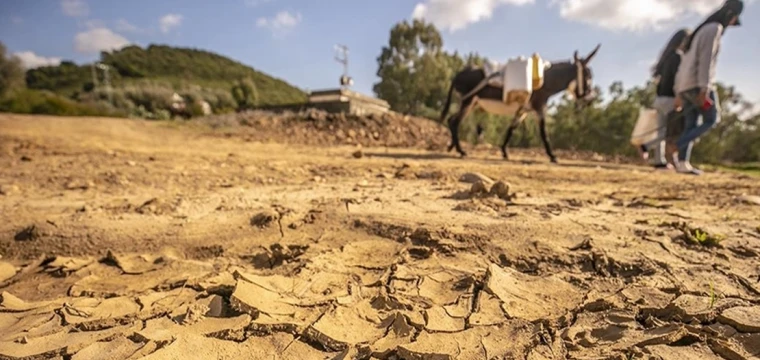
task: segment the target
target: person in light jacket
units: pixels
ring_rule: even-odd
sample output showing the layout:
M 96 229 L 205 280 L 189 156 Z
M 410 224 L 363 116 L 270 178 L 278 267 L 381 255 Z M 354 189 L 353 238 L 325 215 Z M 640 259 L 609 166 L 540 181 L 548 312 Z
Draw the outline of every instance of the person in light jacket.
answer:
M 672 153 L 677 172 L 699 175 L 701 171 L 693 167 L 689 162 L 694 141 L 720 122 L 720 110 L 719 99 L 715 90 L 716 65 L 722 36 L 730 26 L 740 26 L 739 15 L 743 12 L 744 3 L 740 0 L 727 0 L 721 8 L 707 18 L 694 32 L 686 42 L 683 57 L 676 76 L 675 85 L 675 91 L 677 95 L 677 107 L 682 105 L 683 117 L 683 131 L 675 143 L 669 142 L 667 151 Z M 702 123 L 697 125 L 701 115 Z
M 652 75 L 655 80 L 656 86 L 656 97 L 653 104 L 654 109 L 657 111 L 657 137 L 653 140 L 645 144 L 641 145 L 641 154 L 644 159 L 648 159 L 648 150 L 654 150 L 654 156 L 651 162 L 655 169 L 669 170 L 673 168 L 666 159 L 665 152 L 665 140 L 667 128 L 667 123 L 669 114 L 676 110 L 676 97 L 674 89 L 675 78 L 681 61 L 682 50 L 691 34 L 690 29 L 682 29 L 675 33 L 662 52 L 657 63 L 653 68 Z

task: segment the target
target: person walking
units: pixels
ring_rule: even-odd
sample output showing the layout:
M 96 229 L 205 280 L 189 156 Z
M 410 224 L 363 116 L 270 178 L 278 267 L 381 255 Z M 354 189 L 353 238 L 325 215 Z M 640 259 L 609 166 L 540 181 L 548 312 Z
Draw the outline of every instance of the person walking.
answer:
M 719 99 L 715 89 L 716 67 L 722 36 L 729 27 L 742 25 L 739 18 L 744 8 L 743 0 L 727 0 L 723 6 L 705 20 L 686 41 L 683 58 L 677 72 L 674 86 L 678 104 L 682 106 L 684 130 L 675 142 L 666 145 L 672 157 L 678 172 L 698 175 L 702 173 L 699 169 L 693 167 L 690 163 L 691 152 L 695 141 L 720 122 L 720 110 Z M 698 126 L 698 121 L 701 116 L 702 122 Z
M 691 34 L 690 29 L 681 29 L 673 35 L 662 52 L 657 63 L 652 70 L 652 75 L 656 84 L 656 97 L 653 104 L 653 108 L 657 111 L 657 133 L 656 138 L 646 143 L 641 145 L 641 154 L 644 159 L 647 159 L 649 150 L 653 150 L 654 155 L 650 163 L 655 169 L 668 170 L 672 170 L 673 168 L 666 158 L 666 141 L 668 116 L 676 110 L 676 97 L 674 86 L 677 71 L 681 62 L 682 51 L 688 39 Z

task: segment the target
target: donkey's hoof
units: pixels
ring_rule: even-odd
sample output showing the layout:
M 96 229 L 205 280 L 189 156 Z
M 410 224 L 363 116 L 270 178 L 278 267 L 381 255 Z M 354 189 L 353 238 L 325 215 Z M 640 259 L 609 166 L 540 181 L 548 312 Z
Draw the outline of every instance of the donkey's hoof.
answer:
M 450 145 L 449 147 L 448 145 L 447 152 L 451 152 L 454 148 L 454 145 Z
M 556 157 L 551 157 L 553 158 L 550 158 L 551 163 L 558 164 L 558 161 Z
M 463 152 L 460 153 L 460 158 L 465 158 L 467 157 L 467 153 Z
M 508 153 L 504 152 L 502 152 L 502 158 L 505 160 L 509 160 L 509 156 Z

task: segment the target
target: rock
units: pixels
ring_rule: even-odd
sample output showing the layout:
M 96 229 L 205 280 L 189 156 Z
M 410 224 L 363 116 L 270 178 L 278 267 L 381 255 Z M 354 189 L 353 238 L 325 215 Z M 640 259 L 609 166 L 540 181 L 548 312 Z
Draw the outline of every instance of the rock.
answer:
M 97 360 L 122 359 L 127 359 L 138 351 L 144 344 L 133 342 L 124 336 L 120 336 L 112 340 L 94 343 L 77 352 L 70 360 Z
M 566 314 L 570 310 L 578 307 L 582 301 L 582 296 L 573 286 L 556 276 L 539 277 L 527 275 L 510 268 L 502 268 L 492 263 L 488 269 L 486 276 L 486 289 L 492 293 L 502 301 L 502 308 L 509 317 L 523 319 L 531 321 L 556 319 Z
M 643 286 L 633 286 L 622 290 L 621 294 L 626 301 L 637 306 L 644 314 L 655 316 L 660 315 L 668 306 L 675 297 L 674 295 L 666 293 L 655 288 Z
M 76 298 L 69 301 L 61 310 L 61 312 L 67 324 L 70 324 L 81 330 L 98 330 L 115 326 L 124 323 L 126 319 L 136 318 L 141 307 L 130 298 L 126 297 L 117 297 L 106 299 L 84 298 Z
M 142 359 L 147 360 L 199 359 L 268 359 L 273 354 L 281 354 L 293 340 L 291 335 L 285 334 L 279 335 L 272 339 L 252 336 L 248 340 L 241 342 L 227 341 L 195 334 L 180 334 L 174 341 Z
M 688 346 L 676 346 L 658 345 L 647 347 L 648 353 L 658 359 L 689 359 L 712 360 L 722 360 L 723 358 L 715 354 L 707 345 L 698 343 Z
M 432 332 L 456 332 L 464 330 L 465 326 L 465 320 L 462 318 L 454 318 L 450 316 L 442 306 L 434 306 L 426 310 L 426 329 Z
M 372 343 L 383 337 L 385 332 L 385 328 L 381 328 L 378 324 L 367 321 L 366 315 L 361 313 L 363 309 L 362 307 L 354 307 L 350 308 L 341 306 L 337 306 L 334 310 L 330 311 L 323 316 L 315 323 L 306 330 L 306 336 L 315 341 L 321 344 L 327 349 L 335 351 L 341 351 L 357 344 L 368 343 Z
M 732 326 L 741 332 L 748 333 L 760 333 L 760 306 L 754 306 L 750 307 L 734 307 L 723 311 L 718 317 L 718 321 L 724 324 L 730 325 Z
M 501 306 L 499 298 L 486 292 L 481 292 L 478 298 L 478 303 L 476 312 L 471 315 L 469 319 L 469 323 L 474 326 L 481 326 L 498 325 L 507 321 Z
M 170 259 L 166 259 L 160 255 L 152 254 L 133 254 L 125 255 L 117 254 L 109 250 L 105 258 L 110 261 L 122 270 L 125 274 L 129 274 L 133 275 L 142 274 L 147 272 L 154 271 L 167 265 L 167 264 Z
M 470 195 L 473 196 L 480 196 L 488 193 L 488 189 L 486 184 L 482 181 L 478 181 L 474 183 L 473 183 L 470 190 Z
M 259 213 L 254 216 L 251 220 L 251 225 L 256 227 L 263 228 L 267 227 L 274 221 L 279 219 L 280 215 L 276 211 L 272 210 L 267 210 Z
M 0 295 L 0 313 L 5 312 L 24 312 L 34 310 L 39 312 L 52 311 L 63 306 L 64 300 L 29 302 L 23 300 L 7 292 L 2 292 Z
M 44 271 L 50 273 L 60 276 L 65 276 L 81 269 L 95 262 L 95 258 L 76 258 L 60 256 L 57 256 L 54 260 L 44 265 Z
M 499 182 L 494 183 L 491 188 L 489 192 L 492 195 L 496 196 L 501 199 L 506 200 L 511 200 L 510 189 L 510 185 L 501 181 L 497 181 Z
M 381 323 L 381 328 L 389 329 L 388 330 L 387 334 L 382 338 L 372 344 L 371 347 L 372 355 L 378 358 L 384 359 L 388 357 L 398 346 L 411 343 L 414 335 L 416 331 L 414 327 L 410 325 L 408 319 L 400 312 L 395 312 L 388 317 Z
M 20 190 L 18 186 L 14 185 L 4 184 L 5 185 L 0 185 L 0 195 L 10 195 L 18 193 Z
M 65 331 L 61 331 L 48 335 L 36 338 L 29 338 L 26 343 L 11 341 L 4 341 L 0 342 L 0 358 L 9 358 L 13 359 L 24 358 L 55 358 L 70 351 L 74 351 L 85 348 L 90 345 L 102 340 L 114 337 L 116 335 L 133 332 L 135 328 L 142 326 L 141 321 L 137 323 L 113 327 L 108 329 L 97 331 L 75 331 L 69 332 Z
M 230 300 L 232 306 L 239 311 L 253 315 L 261 313 L 272 315 L 279 315 L 294 316 L 299 310 L 294 304 L 298 300 L 291 297 L 268 288 L 263 287 L 245 280 L 238 279 L 235 290 Z
M 16 267 L 9 263 L 4 261 L 0 261 L 0 284 L 16 275 L 17 271 L 16 272 Z
M 32 160 L 32 158 L 26 155 L 22 155 L 24 156 L 21 156 L 20 160 L 24 162 L 31 162 Z
M 363 157 L 363 153 L 362 150 L 358 150 L 354 152 L 353 151 L 352 155 L 354 158 L 359 159 Z
M 65 184 L 65 189 L 70 190 L 86 190 L 90 188 L 94 187 L 94 183 L 91 181 L 77 180 L 73 180 Z
M 135 161 L 130 161 L 132 160 L 128 161 L 127 160 L 126 164 L 131 167 L 133 167 L 137 165 Z
M 737 197 L 737 200 L 741 203 L 749 205 L 760 205 L 760 196 L 744 195 Z
M 398 356 L 402 359 L 446 360 L 463 359 L 525 359 L 531 347 L 535 347 L 533 328 L 530 324 L 517 320 L 499 327 L 475 327 L 459 332 L 451 334 L 445 333 L 430 333 L 426 331 L 421 332 L 415 342 L 398 346 Z
M 475 172 L 473 173 L 466 173 L 461 176 L 459 180 L 461 182 L 467 183 L 474 184 L 478 182 L 482 182 L 485 184 L 489 185 L 494 183 L 494 180 L 480 173 Z
M 50 232 L 49 226 L 43 225 L 33 224 L 26 227 L 21 230 L 14 236 L 14 240 L 19 241 L 33 241 L 39 239 Z

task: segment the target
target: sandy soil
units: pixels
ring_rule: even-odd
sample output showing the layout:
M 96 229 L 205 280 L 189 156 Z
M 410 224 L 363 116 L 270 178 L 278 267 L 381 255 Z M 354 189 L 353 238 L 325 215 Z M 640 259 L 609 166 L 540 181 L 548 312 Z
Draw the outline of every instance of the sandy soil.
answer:
M 503 162 L 494 150 L 471 151 L 471 158 L 459 159 L 440 151 L 447 135 L 446 130 L 377 132 L 381 129 L 354 132 L 275 121 L 221 129 L 113 119 L 0 116 L 0 359 L 223 359 L 751 359 L 760 356 L 760 192 L 759 179 L 740 174 L 710 173 L 700 178 L 658 173 L 631 165 L 570 160 L 566 153 L 560 165 L 550 165 L 539 151 L 513 152 L 513 161 Z M 363 137 L 375 139 L 357 153 L 357 147 L 302 140 L 325 139 L 342 144 L 362 142 L 345 138 Z M 411 148 L 387 140 L 415 137 Z

